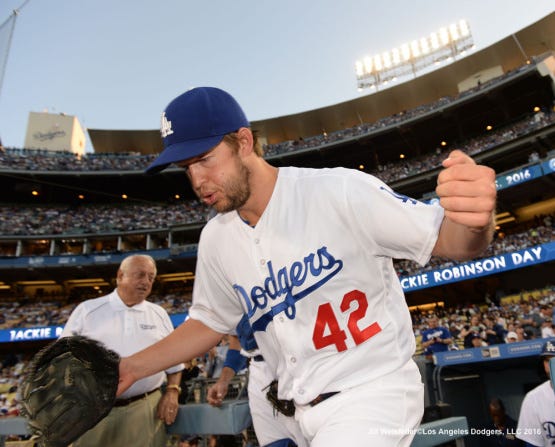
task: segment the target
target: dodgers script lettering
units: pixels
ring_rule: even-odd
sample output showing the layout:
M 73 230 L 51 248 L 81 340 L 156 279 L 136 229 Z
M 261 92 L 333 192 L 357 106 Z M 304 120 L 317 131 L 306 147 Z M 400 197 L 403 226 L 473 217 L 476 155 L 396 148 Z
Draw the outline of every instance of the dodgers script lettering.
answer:
M 314 253 L 307 254 L 302 261 L 295 261 L 289 267 L 285 266 L 276 271 L 271 261 L 267 262 L 268 275 L 264 280 L 262 285 L 256 285 L 248 289 L 238 284 L 234 284 L 234 288 L 239 297 L 245 302 L 249 319 L 259 310 L 263 310 L 270 307 L 268 311 L 251 324 L 254 331 L 264 331 L 266 327 L 272 320 L 274 316 L 282 312 L 290 319 L 294 319 L 296 314 L 296 302 L 312 293 L 336 275 L 343 268 L 343 261 L 335 258 L 324 245 Z M 285 297 L 282 301 L 272 306 L 279 297 Z

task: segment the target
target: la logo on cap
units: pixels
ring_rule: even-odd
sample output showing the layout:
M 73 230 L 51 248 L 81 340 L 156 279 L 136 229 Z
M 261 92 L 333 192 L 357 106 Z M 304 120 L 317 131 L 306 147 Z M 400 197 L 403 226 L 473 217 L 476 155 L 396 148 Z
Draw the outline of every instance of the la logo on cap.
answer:
M 166 138 L 165 137 L 174 133 L 171 126 L 171 121 L 167 120 L 165 113 L 166 112 L 163 112 L 161 118 L 161 128 L 160 130 L 162 138 Z

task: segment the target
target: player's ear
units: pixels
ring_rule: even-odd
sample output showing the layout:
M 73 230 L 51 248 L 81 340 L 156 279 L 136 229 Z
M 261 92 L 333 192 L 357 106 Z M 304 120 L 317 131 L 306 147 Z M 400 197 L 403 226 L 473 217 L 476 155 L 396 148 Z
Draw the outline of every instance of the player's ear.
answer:
M 249 128 L 243 127 L 237 131 L 238 140 L 239 144 L 239 155 L 243 157 L 247 156 L 253 153 L 254 149 L 254 140 L 252 132 Z

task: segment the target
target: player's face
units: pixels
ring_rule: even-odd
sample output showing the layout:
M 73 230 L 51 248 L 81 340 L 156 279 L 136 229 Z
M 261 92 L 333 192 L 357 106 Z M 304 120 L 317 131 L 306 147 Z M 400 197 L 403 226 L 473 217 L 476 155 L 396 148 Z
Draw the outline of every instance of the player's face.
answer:
M 209 152 L 192 160 L 179 164 L 186 169 L 193 189 L 201 201 L 221 213 L 239 209 L 246 203 L 251 194 L 249 180 L 250 172 L 241 159 L 236 150 L 227 143 L 222 142 Z
M 156 274 L 155 268 L 151 262 L 146 259 L 136 258 L 126 266 L 124 270 L 120 269 L 117 276 L 117 284 L 118 294 L 127 306 L 132 306 L 140 303 L 146 299 L 150 295 Z

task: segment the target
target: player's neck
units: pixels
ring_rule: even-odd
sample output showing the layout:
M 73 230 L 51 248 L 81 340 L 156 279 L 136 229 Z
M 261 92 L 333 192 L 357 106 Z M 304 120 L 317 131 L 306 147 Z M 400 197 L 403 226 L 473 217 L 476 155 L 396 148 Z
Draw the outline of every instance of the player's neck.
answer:
M 272 196 L 277 180 L 278 172 L 278 168 L 272 166 L 261 159 L 262 163 L 251 170 L 250 182 L 251 194 L 244 206 L 237 210 L 241 219 L 253 227 L 257 224 L 265 210 Z

